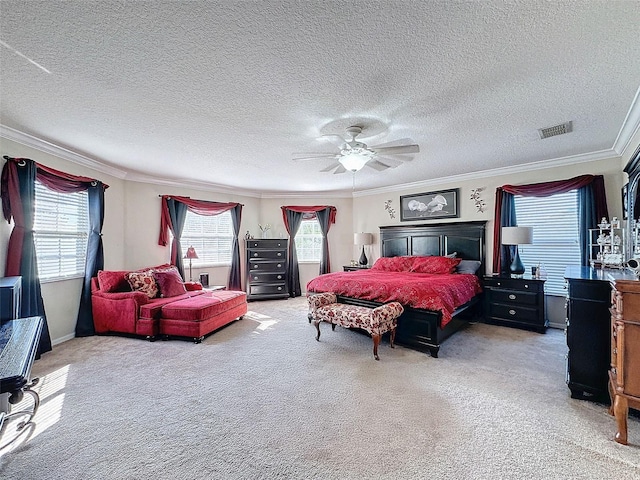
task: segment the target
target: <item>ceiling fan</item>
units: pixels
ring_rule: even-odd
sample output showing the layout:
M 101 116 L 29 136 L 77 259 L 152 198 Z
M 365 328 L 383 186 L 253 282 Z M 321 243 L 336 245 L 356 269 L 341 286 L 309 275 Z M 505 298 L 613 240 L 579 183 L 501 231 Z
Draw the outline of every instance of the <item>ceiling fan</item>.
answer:
M 410 161 L 414 158 L 407 155 L 419 152 L 419 145 L 413 144 L 391 145 L 411 139 L 404 139 L 376 146 L 369 147 L 364 143 L 357 141 L 356 137 L 362 133 L 364 127 L 357 125 L 347 127 L 346 132 L 350 139 L 346 140 L 340 136 L 335 134 L 322 136 L 326 137 L 339 137 L 341 142 L 339 153 L 294 153 L 293 161 L 334 159 L 336 162 L 321 170 L 323 172 L 343 173 L 347 171 L 355 172 L 361 170 L 365 165 L 379 171 L 389 168 L 394 168 L 406 161 Z

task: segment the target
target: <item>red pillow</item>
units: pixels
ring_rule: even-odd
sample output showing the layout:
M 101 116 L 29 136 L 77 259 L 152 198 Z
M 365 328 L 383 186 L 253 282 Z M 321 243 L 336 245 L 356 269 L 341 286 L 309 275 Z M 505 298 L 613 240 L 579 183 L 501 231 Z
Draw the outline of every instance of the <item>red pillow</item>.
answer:
M 409 271 L 417 273 L 440 274 L 446 274 L 453 273 L 462 259 L 460 258 L 452 258 L 440 256 L 428 256 L 426 257 L 415 257 Z
M 106 293 L 116 292 L 131 291 L 130 287 L 126 277 L 127 271 L 107 271 L 99 270 L 97 276 L 100 290 Z
M 181 277 L 176 269 L 172 268 L 164 271 L 155 271 L 153 274 L 158 285 L 162 297 L 172 297 L 184 294 L 187 291 Z
M 406 256 L 399 256 L 395 257 L 382 257 L 376 260 L 374 264 L 371 268 L 371 270 L 398 272 L 408 271 L 412 263 L 412 259 L 416 257 Z
M 133 290 L 143 292 L 150 298 L 154 298 L 158 296 L 158 287 L 154 276 L 152 272 L 129 272 L 126 277 L 128 282 Z

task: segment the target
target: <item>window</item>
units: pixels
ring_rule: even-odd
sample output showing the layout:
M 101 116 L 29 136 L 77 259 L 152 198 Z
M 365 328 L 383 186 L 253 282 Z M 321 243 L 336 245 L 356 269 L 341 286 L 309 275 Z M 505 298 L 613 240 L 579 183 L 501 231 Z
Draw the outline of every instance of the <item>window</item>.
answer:
M 315 219 L 303 220 L 299 229 L 295 237 L 296 251 L 299 262 L 320 262 L 322 254 L 322 235 L 319 222 Z
M 183 254 L 191 245 L 195 248 L 198 258 L 192 261 L 193 266 L 227 265 L 231 264 L 233 233 L 231 212 L 228 211 L 218 215 L 208 216 L 196 214 L 188 210 L 180 242 Z
M 515 196 L 516 217 L 518 226 L 533 226 L 533 245 L 522 245 L 518 247 L 521 260 L 529 272 L 531 267 L 540 264 L 547 273 L 547 280 L 545 284 L 545 293 L 549 295 L 565 296 L 564 285 L 564 272 L 567 265 L 581 265 L 581 258 L 579 236 L 578 209 L 578 198 L 577 190 L 545 197 Z
M 41 282 L 51 281 L 84 276 L 88 233 L 89 229 L 88 204 L 88 196 L 87 191 L 72 193 L 59 193 L 51 190 L 37 180 L 35 186 L 34 238 L 38 268 L 38 274 Z

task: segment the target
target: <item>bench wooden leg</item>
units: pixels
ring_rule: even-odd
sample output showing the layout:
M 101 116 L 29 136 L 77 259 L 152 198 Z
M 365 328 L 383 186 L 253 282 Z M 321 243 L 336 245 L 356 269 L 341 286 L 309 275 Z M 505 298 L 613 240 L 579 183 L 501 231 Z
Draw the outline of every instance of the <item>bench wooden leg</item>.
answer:
M 374 346 L 373 347 L 373 352 L 375 360 L 379 360 L 378 352 L 378 348 L 380 341 L 381 336 L 378 334 L 373 334 L 372 337 Z
M 317 332 L 316 340 L 319 341 L 320 337 L 320 326 L 319 328 L 320 321 L 313 321 L 314 325 L 316 326 Z
M 394 327 L 390 332 L 390 347 L 392 348 L 396 348 L 394 347 L 395 333 L 396 329 Z

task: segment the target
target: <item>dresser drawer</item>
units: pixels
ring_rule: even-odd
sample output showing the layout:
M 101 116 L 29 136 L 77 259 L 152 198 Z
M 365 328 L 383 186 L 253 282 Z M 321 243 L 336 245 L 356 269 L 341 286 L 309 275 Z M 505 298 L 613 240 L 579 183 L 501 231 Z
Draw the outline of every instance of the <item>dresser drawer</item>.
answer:
M 249 259 L 275 259 L 273 260 L 282 259 L 286 259 L 286 250 L 270 250 L 248 249 L 247 254 Z
M 512 290 L 491 289 L 490 294 L 492 303 L 518 304 L 521 305 L 536 305 L 538 301 L 538 294 L 534 292 L 527 292 Z
M 249 260 L 249 266 L 250 272 L 263 272 L 284 273 L 286 269 L 286 261 L 257 261 Z
M 254 271 L 250 273 L 250 280 L 252 283 L 256 282 L 260 282 L 265 283 L 263 282 L 277 283 L 281 282 L 285 280 L 285 273 L 263 273 Z
M 608 282 L 594 281 L 585 282 L 579 281 L 570 281 L 568 288 L 568 294 L 570 298 L 577 299 L 582 299 L 601 302 L 610 302 L 611 288 Z
M 247 240 L 246 244 L 248 249 L 260 248 L 265 249 L 287 249 L 287 240 L 279 239 L 256 239 L 254 240 Z
M 533 308 L 529 308 L 513 305 L 491 304 L 489 314 L 492 317 L 511 321 L 526 322 L 535 322 L 539 320 L 540 316 L 538 309 Z
M 503 277 L 499 278 L 485 277 L 485 286 L 488 288 L 513 289 L 521 291 L 542 292 L 543 290 L 543 282 L 539 281 L 532 281 L 521 279 L 512 279 Z
M 251 284 L 249 287 L 249 295 L 282 295 L 286 294 L 286 286 L 283 284 Z

